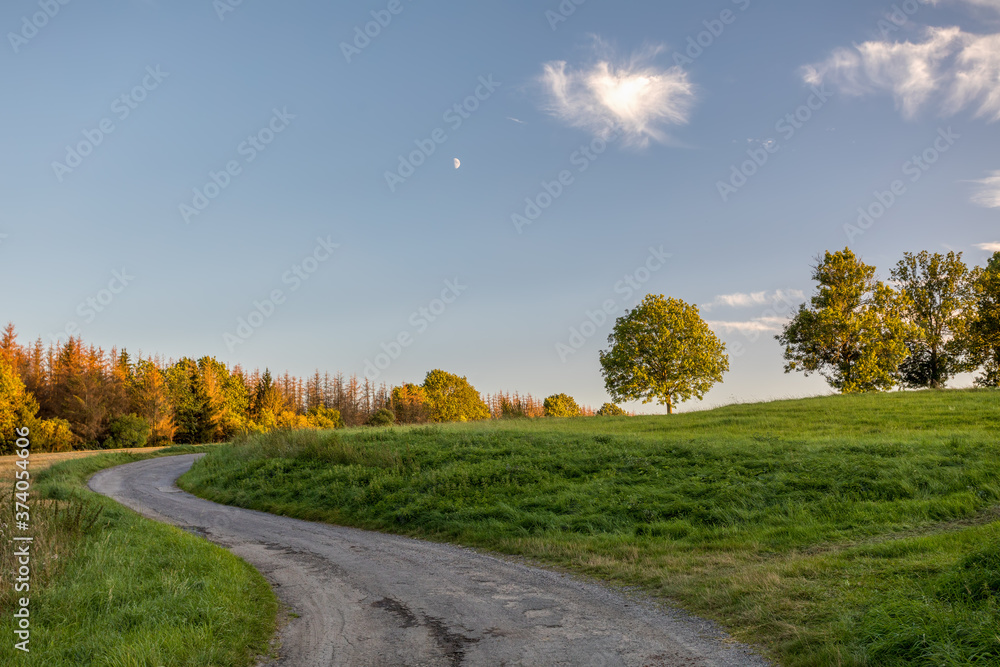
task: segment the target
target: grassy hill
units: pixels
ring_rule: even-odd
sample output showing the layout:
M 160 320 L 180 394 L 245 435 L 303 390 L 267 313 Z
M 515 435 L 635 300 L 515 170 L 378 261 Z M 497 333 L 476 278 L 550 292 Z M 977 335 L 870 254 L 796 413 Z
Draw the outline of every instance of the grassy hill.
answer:
M 216 449 L 181 479 L 184 488 L 213 500 L 282 514 L 460 543 L 523 556 L 619 584 L 635 586 L 723 623 L 739 638 L 763 644 L 783 665 L 945 665 L 1000 664 L 1000 428 L 1000 393 L 991 391 L 945 391 L 833 397 L 737 406 L 671 417 L 551 419 L 317 433 L 279 433 Z

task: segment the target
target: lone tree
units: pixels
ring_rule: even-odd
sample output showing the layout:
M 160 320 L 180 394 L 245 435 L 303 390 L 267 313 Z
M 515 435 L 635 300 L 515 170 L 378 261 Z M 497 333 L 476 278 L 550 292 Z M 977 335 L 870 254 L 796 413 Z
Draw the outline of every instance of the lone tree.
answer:
M 907 341 L 912 340 L 918 335 L 914 327 L 904 321 L 905 298 L 875 278 L 875 268 L 862 263 L 849 248 L 836 253 L 827 252 L 814 271 L 813 278 L 820 284 L 809 305 L 803 304 L 794 318 L 776 338 L 785 348 L 785 372 L 800 371 L 807 375 L 818 372 L 825 377 L 830 385 L 843 393 L 855 393 L 891 389 L 896 383 L 899 367 L 908 357 Z
M 916 337 L 907 342 L 910 355 L 900 366 L 900 384 L 909 388 L 943 388 L 949 379 L 960 372 L 971 370 L 964 347 L 963 334 L 972 309 L 972 275 L 962 260 L 962 253 L 950 252 L 946 255 L 923 251 L 917 254 L 905 253 L 903 258 L 892 271 L 891 276 L 905 297 L 903 312 L 907 321 L 914 326 Z
M 476 389 L 468 383 L 467 379 L 441 370 L 433 370 L 428 373 L 422 386 L 425 393 L 429 420 L 435 422 L 462 422 L 488 419 L 490 415 L 489 409 Z
M 730 369 L 725 347 L 701 317 L 698 308 L 681 300 L 660 295 L 647 295 L 639 305 L 618 319 L 609 338 L 611 350 L 599 352 L 606 389 L 616 402 L 638 400 L 648 403 L 656 400 L 672 414 L 677 403 L 696 398 L 700 400 L 713 385 L 722 381 L 722 375 Z
M 544 413 L 546 417 L 577 417 L 581 415 L 581 411 L 578 405 L 574 399 L 565 393 L 561 393 L 547 397 L 543 402 Z

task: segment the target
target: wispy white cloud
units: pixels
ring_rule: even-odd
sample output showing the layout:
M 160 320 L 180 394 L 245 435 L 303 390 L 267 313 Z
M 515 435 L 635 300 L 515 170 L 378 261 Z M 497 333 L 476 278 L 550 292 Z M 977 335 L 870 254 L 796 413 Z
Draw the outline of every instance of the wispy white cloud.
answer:
M 975 181 L 978 187 L 972 198 L 973 202 L 981 206 L 989 208 L 1000 208 L 1000 171 L 993 171 L 987 178 Z
M 751 293 L 739 293 L 716 296 L 711 302 L 700 306 L 701 311 L 708 312 L 717 307 L 745 307 L 771 305 L 782 303 L 788 304 L 802 300 L 806 297 L 801 290 L 778 290 L 773 292 L 762 291 Z
M 963 3 L 971 5 L 1000 11 L 1000 0 L 929 0 L 931 5 L 958 3 Z
M 707 323 L 713 330 L 722 330 L 728 333 L 737 333 L 748 335 L 781 331 L 790 319 L 776 316 L 755 318 L 745 321 L 708 321 Z
M 586 130 L 597 136 L 606 137 L 612 134 L 612 128 L 619 128 L 626 143 L 644 147 L 652 141 L 665 142 L 669 139 L 667 127 L 687 124 L 696 98 L 695 88 L 682 68 L 677 66 L 664 69 L 653 64 L 655 57 L 664 50 L 662 46 L 648 47 L 627 60 L 617 62 L 606 45 L 598 39 L 595 43 L 596 59 L 591 65 L 573 69 L 565 60 L 545 63 L 541 79 L 547 94 L 546 110 L 572 126 Z
M 850 48 L 837 48 L 826 60 L 801 68 L 805 82 L 815 85 L 829 84 L 845 94 L 864 95 L 881 92 L 891 94 L 903 115 L 911 118 L 928 106 L 936 106 L 943 115 L 953 115 L 965 109 L 972 109 L 975 115 L 993 121 L 1000 120 L 1000 34 L 980 35 L 966 32 L 957 27 L 929 27 L 924 29 L 923 40 L 915 42 L 868 41 Z M 976 3 L 985 6 L 998 6 L 1000 0 L 981 0 Z
M 976 247 L 982 250 L 990 252 L 1000 252 L 1000 243 L 981 243 L 976 245 Z
M 991 8 L 1000 11 L 1000 0 L 962 0 L 974 5 Z

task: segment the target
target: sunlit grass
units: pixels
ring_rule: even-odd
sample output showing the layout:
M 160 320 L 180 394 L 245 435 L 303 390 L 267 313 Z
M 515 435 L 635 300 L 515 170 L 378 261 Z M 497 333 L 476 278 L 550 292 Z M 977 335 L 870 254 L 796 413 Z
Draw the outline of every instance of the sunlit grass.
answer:
M 834 397 L 738 406 L 670 417 L 539 420 L 270 436 L 215 450 L 181 480 L 186 488 L 213 500 L 300 517 L 461 543 L 516 554 L 648 591 L 724 623 L 741 639 L 762 643 L 785 665 L 846 664 L 1000 664 L 1000 618 L 993 557 L 1000 539 L 994 509 L 1000 505 L 1000 450 L 997 440 L 1000 392 L 951 391 Z

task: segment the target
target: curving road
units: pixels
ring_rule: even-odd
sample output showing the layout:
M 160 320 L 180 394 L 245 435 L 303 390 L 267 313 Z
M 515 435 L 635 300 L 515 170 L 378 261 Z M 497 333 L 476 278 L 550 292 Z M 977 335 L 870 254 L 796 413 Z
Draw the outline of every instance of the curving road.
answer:
M 223 546 L 255 566 L 270 581 L 281 601 L 297 615 L 282 631 L 280 665 L 393 666 L 629 666 L 648 667 L 689 666 L 750 667 L 770 664 L 742 645 L 734 643 L 710 623 L 677 611 L 661 609 L 590 582 L 453 546 L 299 520 L 208 502 L 179 490 L 174 483 L 201 454 L 148 460 L 105 470 L 92 477 L 89 487 L 149 517 L 185 528 Z

